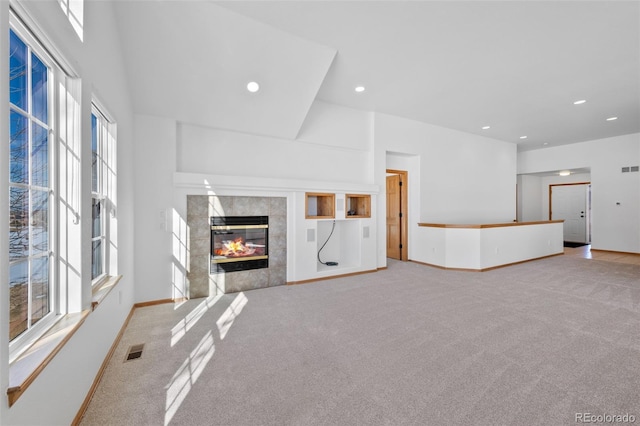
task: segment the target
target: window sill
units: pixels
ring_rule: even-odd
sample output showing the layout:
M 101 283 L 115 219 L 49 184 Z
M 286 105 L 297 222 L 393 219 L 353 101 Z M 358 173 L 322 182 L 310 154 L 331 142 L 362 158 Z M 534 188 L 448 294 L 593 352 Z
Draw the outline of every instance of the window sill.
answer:
M 9 387 L 7 391 L 9 406 L 12 406 L 28 387 L 44 369 L 53 358 L 62 348 L 84 321 L 90 312 L 89 310 L 85 310 L 79 313 L 69 314 L 64 316 L 50 329 L 27 350 L 22 354 L 10 365 L 9 372 Z
M 92 292 L 92 311 L 104 300 L 111 290 L 115 287 L 122 277 L 122 274 L 117 276 L 108 276 L 98 284 L 93 287 Z
M 95 287 L 92 292 L 92 302 L 91 309 L 87 309 L 79 313 L 66 314 L 41 337 L 9 366 L 9 385 L 7 392 L 9 406 L 12 406 L 69 340 L 80 327 L 89 314 L 100 304 L 120 280 L 121 276 L 109 277 Z

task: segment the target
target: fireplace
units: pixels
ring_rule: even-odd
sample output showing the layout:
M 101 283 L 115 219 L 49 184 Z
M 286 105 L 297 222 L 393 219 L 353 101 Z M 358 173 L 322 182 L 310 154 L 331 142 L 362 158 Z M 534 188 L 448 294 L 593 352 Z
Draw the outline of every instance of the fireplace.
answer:
M 216 216 L 210 218 L 211 226 L 211 273 L 222 272 L 232 272 L 264 268 L 268 268 L 268 216 Z

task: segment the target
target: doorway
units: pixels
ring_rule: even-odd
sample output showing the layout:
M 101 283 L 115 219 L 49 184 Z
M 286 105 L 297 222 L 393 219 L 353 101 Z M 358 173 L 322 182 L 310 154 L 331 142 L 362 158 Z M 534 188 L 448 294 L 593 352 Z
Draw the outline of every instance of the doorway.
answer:
M 407 224 L 408 214 L 408 175 L 407 171 L 387 169 L 386 188 L 386 208 L 387 246 L 387 257 L 389 258 L 403 261 L 408 259 L 408 229 Z
M 564 220 L 563 237 L 565 242 L 569 242 L 587 244 L 591 242 L 590 230 L 591 202 L 591 186 L 589 182 L 584 182 L 580 183 L 560 184 L 549 185 L 549 220 Z

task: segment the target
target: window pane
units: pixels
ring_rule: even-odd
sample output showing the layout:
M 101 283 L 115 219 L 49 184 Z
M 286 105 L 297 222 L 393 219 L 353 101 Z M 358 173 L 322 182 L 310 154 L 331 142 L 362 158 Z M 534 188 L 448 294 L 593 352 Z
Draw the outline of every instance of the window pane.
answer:
M 10 280 L 9 284 L 10 288 L 10 340 L 19 335 L 27 329 L 28 313 L 28 263 L 25 261 L 10 266 Z
M 53 180 L 51 162 L 55 148 L 49 145 L 51 132 L 50 120 L 52 99 L 49 91 L 53 84 L 54 72 L 42 59 L 53 65 L 42 49 L 40 57 L 33 53 L 38 47 L 29 45 L 20 36 L 20 30 L 10 30 L 9 56 L 8 60 L 10 83 L 9 134 L 9 175 L 9 202 L 9 233 L 10 341 L 21 335 L 26 338 L 30 328 L 50 313 L 57 295 L 53 288 L 55 278 L 50 272 L 52 267 L 51 238 L 57 224 L 51 222 L 51 210 L 55 205 L 53 193 L 50 187 Z M 72 125 L 73 118 L 60 114 L 65 126 Z
M 10 102 L 23 110 L 27 111 L 27 47 L 13 31 L 10 31 L 10 58 L 9 62 L 10 72 Z
M 50 312 L 49 293 L 49 256 L 37 258 L 32 261 L 32 272 L 31 276 L 32 294 L 32 310 L 31 325 L 33 325 L 45 316 Z
M 99 276 L 103 274 L 103 247 L 102 240 L 100 239 L 92 242 L 92 280 Z
M 34 123 L 32 126 L 32 165 L 31 184 L 37 186 L 48 187 L 49 181 L 49 170 L 48 147 L 48 130 L 39 125 Z
M 14 183 L 28 183 L 28 129 L 27 118 L 16 112 L 11 111 L 10 116 L 10 181 Z
M 44 63 L 34 54 L 32 54 L 32 77 L 32 114 L 44 123 L 48 125 L 48 69 Z
M 32 235 L 32 256 L 49 250 L 49 195 L 48 191 L 34 190 L 32 192 L 32 205 L 33 207 L 31 219 Z
M 98 143 L 97 122 L 97 118 L 93 113 L 91 119 L 92 141 L 92 192 L 98 192 Z
M 94 198 L 92 201 L 92 238 L 98 237 L 102 235 L 102 203 L 98 200 Z
M 28 208 L 29 204 L 28 194 L 28 190 L 20 188 L 10 188 L 10 218 L 9 247 L 10 259 L 12 260 L 28 256 L 29 254 L 29 212 Z

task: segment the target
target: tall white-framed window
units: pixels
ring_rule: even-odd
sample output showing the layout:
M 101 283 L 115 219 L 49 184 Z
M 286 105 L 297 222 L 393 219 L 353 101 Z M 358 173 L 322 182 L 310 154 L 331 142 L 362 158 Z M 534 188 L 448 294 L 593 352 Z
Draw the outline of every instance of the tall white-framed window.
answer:
M 8 59 L 1 62 L 9 76 L 9 177 L 8 181 L 9 205 L 0 207 L 9 209 L 9 330 L 2 331 L 9 334 L 9 360 L 11 364 L 67 313 L 79 312 L 86 308 L 81 304 L 86 290 L 82 283 L 82 250 L 80 226 L 81 130 L 81 82 L 69 64 L 27 13 L 18 3 L 11 5 L 9 21 L 10 26 Z
M 96 284 L 111 273 L 111 253 L 109 249 L 114 241 L 110 238 L 112 223 L 111 219 L 115 217 L 115 187 L 116 167 L 115 160 L 116 156 L 115 125 L 95 102 L 92 106 L 91 121 L 92 179 L 92 275 L 92 282 Z
M 10 322 L 9 337 L 11 347 L 17 347 L 33 331 L 44 330 L 54 319 L 57 307 L 57 283 L 55 270 L 57 225 L 55 217 L 56 196 L 55 185 L 56 179 L 54 161 L 56 157 L 55 140 L 55 102 L 54 83 L 62 74 L 61 70 L 33 36 L 12 16 L 10 34 L 10 46 L 8 62 L 10 81 L 9 101 L 10 109 L 10 120 L 9 221 L 9 285 L 10 291 L 9 310 Z

